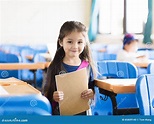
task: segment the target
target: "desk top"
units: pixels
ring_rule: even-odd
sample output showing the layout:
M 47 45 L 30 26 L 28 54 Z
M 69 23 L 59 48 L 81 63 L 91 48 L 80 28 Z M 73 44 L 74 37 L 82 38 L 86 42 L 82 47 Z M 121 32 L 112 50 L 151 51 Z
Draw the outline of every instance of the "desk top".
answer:
M 45 63 L 0 63 L 0 70 L 14 70 L 27 69 L 34 70 L 41 69 L 45 69 L 46 67 L 45 68 Z
M 105 79 L 103 80 L 95 79 L 95 85 L 99 87 L 100 88 L 116 93 L 123 93 L 121 94 L 128 93 L 135 93 L 135 87 L 137 78 L 133 79 Z
M 10 95 L 8 96 L 17 95 L 21 95 L 36 94 L 41 94 L 41 92 L 33 87 L 33 86 L 30 85 L 25 82 L 15 78 L 8 78 L 6 79 L 0 79 L 0 96 L 4 95 L 6 96 Z
M 44 63 L 46 68 L 48 68 L 51 63 L 52 62 L 46 62 Z
M 0 79 L 0 83 L 3 82 L 23 82 L 23 81 L 13 77 L 8 77 L 10 78 Z
M 26 95 L 31 94 L 29 95 L 36 94 L 40 94 L 42 93 L 30 85 L 28 84 L 25 85 L 16 85 L 2 86 L 3 90 L 7 91 L 6 92 L 5 96 L 6 95 Z
M 0 79 L 0 86 L 4 86 L 15 85 L 23 85 L 27 84 L 27 83 L 21 80 L 17 79 L 13 77 L 9 78 L 3 79 Z
M 133 62 L 134 65 L 138 67 L 147 68 L 150 63 L 154 63 L 154 60 L 149 60 L 140 62 L 139 61 Z

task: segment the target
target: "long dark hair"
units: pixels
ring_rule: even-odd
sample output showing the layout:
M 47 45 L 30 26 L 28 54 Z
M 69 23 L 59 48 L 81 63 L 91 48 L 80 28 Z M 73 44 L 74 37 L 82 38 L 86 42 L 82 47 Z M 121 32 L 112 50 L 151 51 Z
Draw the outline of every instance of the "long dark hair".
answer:
M 59 35 L 57 42 L 57 50 L 53 59 L 49 67 L 48 66 L 47 75 L 47 83 L 45 87 L 45 94 L 50 101 L 51 103 L 53 99 L 53 92 L 57 90 L 56 87 L 55 79 L 55 75 L 61 74 L 60 73 L 62 70 L 61 64 L 65 55 L 65 53 L 63 47 L 60 46 L 59 42 L 62 42 L 64 38 L 65 37 L 71 33 L 71 32 L 75 31 L 82 32 L 84 35 L 86 40 L 86 44 L 84 49 L 82 53 L 81 53 L 79 57 L 80 57 L 81 60 L 87 60 L 91 66 L 93 70 L 94 71 L 95 71 L 94 69 L 94 65 L 92 60 L 89 44 L 88 37 L 86 35 L 87 31 L 85 26 L 80 22 L 74 21 L 68 21 L 66 22 L 62 25 L 60 30 Z

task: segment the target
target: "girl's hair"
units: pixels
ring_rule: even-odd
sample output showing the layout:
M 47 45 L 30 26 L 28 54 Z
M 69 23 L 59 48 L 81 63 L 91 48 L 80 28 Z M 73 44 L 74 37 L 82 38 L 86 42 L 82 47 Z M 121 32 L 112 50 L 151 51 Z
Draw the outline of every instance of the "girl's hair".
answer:
M 53 59 L 47 71 L 47 84 L 45 88 L 46 89 L 47 87 L 47 94 L 46 94 L 50 101 L 51 99 L 52 101 L 52 95 L 55 90 L 56 90 L 55 75 L 56 75 L 60 74 L 62 69 L 61 64 L 65 55 L 65 54 L 64 50 L 62 46 L 60 46 L 59 42 L 62 42 L 64 38 L 65 37 L 70 34 L 70 33 L 74 31 L 81 32 L 82 32 L 85 37 L 86 43 L 85 47 L 83 51 L 80 55 L 81 56 L 79 56 L 81 60 L 85 60 L 89 62 L 89 63 L 92 68 L 94 75 L 96 71 L 95 70 L 94 63 L 93 63 L 91 54 L 90 47 L 88 39 L 88 36 L 86 35 L 87 31 L 85 26 L 80 22 L 74 21 L 68 21 L 66 22 L 62 25 L 60 30 L 59 35 L 57 42 L 57 50 Z

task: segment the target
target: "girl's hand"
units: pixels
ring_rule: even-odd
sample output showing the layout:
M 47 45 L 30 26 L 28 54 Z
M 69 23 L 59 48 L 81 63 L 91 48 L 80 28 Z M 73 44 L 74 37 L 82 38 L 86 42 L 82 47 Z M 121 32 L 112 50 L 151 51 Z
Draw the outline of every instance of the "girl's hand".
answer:
M 81 98 L 86 99 L 90 99 L 94 98 L 94 93 L 92 89 L 90 89 L 83 91 L 81 94 Z
M 64 93 L 61 91 L 56 91 L 53 93 L 53 97 L 54 101 L 58 102 L 62 100 L 63 100 L 64 96 Z

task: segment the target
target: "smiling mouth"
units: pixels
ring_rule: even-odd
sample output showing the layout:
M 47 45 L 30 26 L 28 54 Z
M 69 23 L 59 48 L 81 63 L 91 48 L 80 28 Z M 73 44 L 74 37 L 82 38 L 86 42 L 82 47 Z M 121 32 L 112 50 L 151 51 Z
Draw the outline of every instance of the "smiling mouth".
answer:
M 78 52 L 76 51 L 70 51 L 73 52 Z

